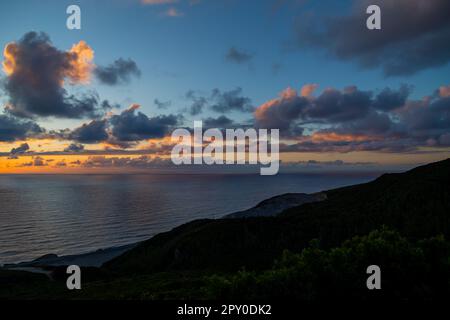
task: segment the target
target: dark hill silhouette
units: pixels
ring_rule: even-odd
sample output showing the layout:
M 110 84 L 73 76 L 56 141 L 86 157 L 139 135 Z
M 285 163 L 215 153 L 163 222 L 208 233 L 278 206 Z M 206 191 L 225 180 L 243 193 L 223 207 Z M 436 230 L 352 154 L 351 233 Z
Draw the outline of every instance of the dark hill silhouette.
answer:
M 212 270 L 233 271 L 244 267 L 248 269 L 264 269 L 270 267 L 275 259 L 280 256 L 284 248 L 294 252 L 301 252 L 307 245 L 311 239 L 318 239 L 322 248 L 329 248 L 339 245 L 345 240 L 358 235 L 364 235 L 375 229 L 385 226 L 399 231 L 404 236 L 412 240 L 442 234 L 448 238 L 450 231 L 450 159 L 419 167 L 404 173 L 394 174 L 386 174 L 369 183 L 325 191 L 327 199 L 321 202 L 304 204 L 287 210 L 276 217 L 237 219 L 203 220 L 194 221 L 154 237 L 104 265 L 105 270 L 121 273 L 151 273 L 159 271 L 182 270 Z

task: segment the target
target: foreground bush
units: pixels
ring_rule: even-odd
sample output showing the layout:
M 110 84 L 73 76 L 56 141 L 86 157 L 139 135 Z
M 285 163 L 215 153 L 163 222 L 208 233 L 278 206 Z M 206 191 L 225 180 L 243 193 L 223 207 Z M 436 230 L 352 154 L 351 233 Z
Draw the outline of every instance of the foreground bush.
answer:
M 310 301 L 327 299 L 342 300 L 364 300 L 370 298 L 404 300 L 415 299 L 426 300 L 447 299 L 450 295 L 450 243 L 440 236 L 420 241 L 412 242 L 401 236 L 398 232 L 383 228 L 361 237 L 355 237 L 345 242 L 339 247 L 326 250 L 321 249 L 319 243 L 316 239 L 298 255 L 285 251 L 280 260 L 276 261 L 272 269 L 261 272 L 249 272 L 244 270 L 230 276 L 210 276 L 205 291 L 208 298 L 243 299 L 298 299 Z M 368 265 L 378 265 L 381 269 L 381 290 L 367 290 L 366 281 L 369 276 L 366 272 Z

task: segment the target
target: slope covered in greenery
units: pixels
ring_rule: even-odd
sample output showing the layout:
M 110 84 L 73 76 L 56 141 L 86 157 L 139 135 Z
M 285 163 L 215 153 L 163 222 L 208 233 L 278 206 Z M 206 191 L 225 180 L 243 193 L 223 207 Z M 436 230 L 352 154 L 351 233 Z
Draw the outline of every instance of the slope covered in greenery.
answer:
M 171 270 L 212 270 L 235 271 L 244 267 L 249 270 L 269 268 L 272 263 L 285 249 L 298 253 L 313 239 L 317 239 L 323 249 L 337 246 L 354 236 L 366 234 L 384 225 L 398 231 L 403 235 L 413 240 L 442 234 L 448 237 L 450 232 L 450 158 L 443 161 L 419 167 L 405 173 L 393 174 L 386 174 L 369 183 L 327 191 L 327 200 L 321 202 L 306 204 L 287 210 L 278 217 L 264 218 L 205 220 L 191 222 L 166 233 L 158 235 L 105 265 L 106 269 L 118 272 L 131 272 L 148 273 Z

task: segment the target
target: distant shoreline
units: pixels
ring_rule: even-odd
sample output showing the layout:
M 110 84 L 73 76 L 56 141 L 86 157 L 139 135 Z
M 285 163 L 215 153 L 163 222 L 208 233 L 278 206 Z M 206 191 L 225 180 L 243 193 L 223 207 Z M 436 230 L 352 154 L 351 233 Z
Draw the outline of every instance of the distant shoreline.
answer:
M 18 270 L 41 273 L 46 273 L 42 271 L 48 267 L 54 267 L 70 265 L 77 265 L 81 267 L 99 267 L 106 262 L 109 261 L 131 249 L 137 246 L 140 242 L 120 246 L 101 249 L 87 253 L 59 256 L 52 254 L 48 254 L 34 260 L 25 262 L 5 264 L 0 268 L 11 270 Z
M 45 270 L 47 268 L 71 265 L 77 265 L 81 267 L 100 267 L 105 263 L 119 256 L 140 244 L 142 241 L 131 244 L 95 250 L 95 251 L 85 253 L 59 256 L 55 254 L 47 254 L 31 261 L 4 264 L 0 268 L 12 270 L 17 270 L 40 273 L 50 274 Z M 310 194 L 302 193 L 288 193 L 275 196 L 267 199 L 246 210 L 232 213 L 219 218 L 220 219 L 231 219 L 274 216 L 291 207 L 299 205 L 304 203 L 320 201 L 326 199 L 326 194 L 322 192 Z

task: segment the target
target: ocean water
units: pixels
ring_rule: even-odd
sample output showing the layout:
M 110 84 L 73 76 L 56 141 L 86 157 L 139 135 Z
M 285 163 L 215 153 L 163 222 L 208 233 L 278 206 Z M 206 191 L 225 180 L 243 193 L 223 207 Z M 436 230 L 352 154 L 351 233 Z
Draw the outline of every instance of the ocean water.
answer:
M 0 264 L 28 261 L 49 253 L 61 255 L 85 253 L 99 249 L 128 244 L 147 239 L 158 233 L 169 230 L 183 223 L 200 218 L 219 218 L 226 214 L 249 208 L 270 197 L 289 192 L 316 192 L 342 186 L 365 182 L 374 178 L 375 174 L 313 174 L 281 174 L 274 176 L 244 175 L 72 175 L 0 175 Z

